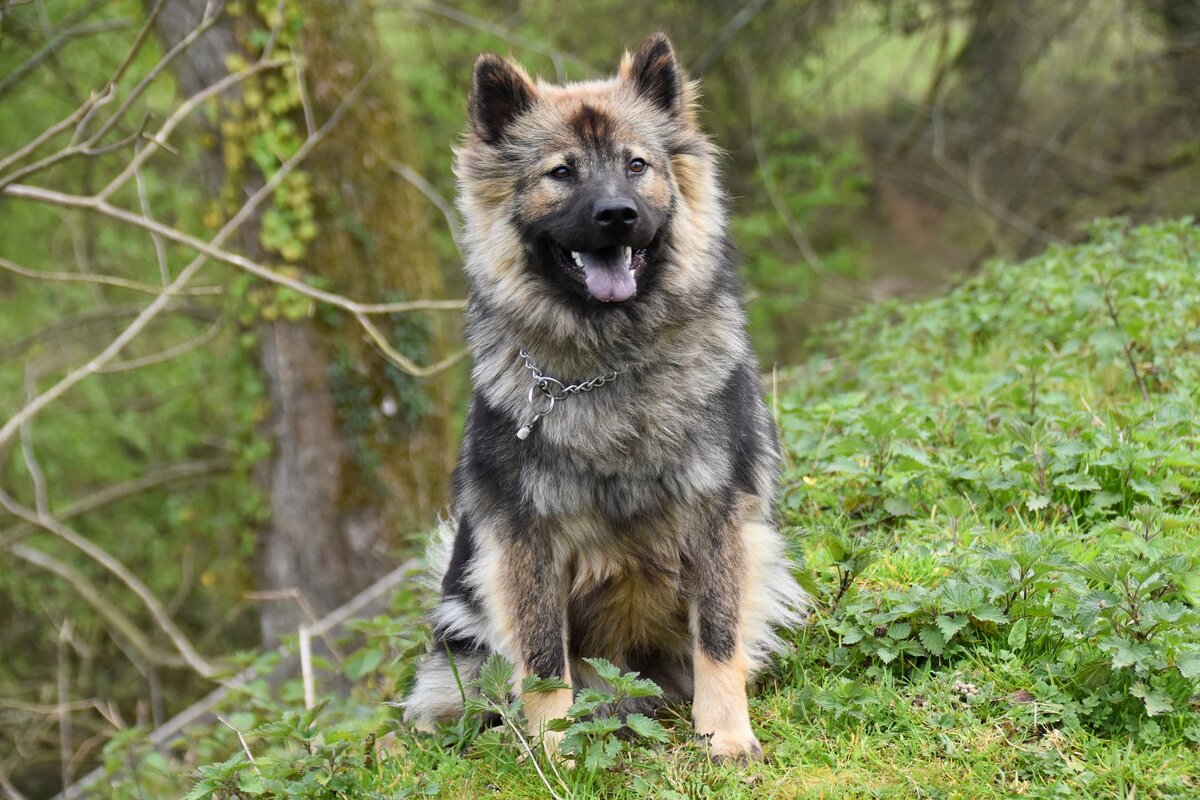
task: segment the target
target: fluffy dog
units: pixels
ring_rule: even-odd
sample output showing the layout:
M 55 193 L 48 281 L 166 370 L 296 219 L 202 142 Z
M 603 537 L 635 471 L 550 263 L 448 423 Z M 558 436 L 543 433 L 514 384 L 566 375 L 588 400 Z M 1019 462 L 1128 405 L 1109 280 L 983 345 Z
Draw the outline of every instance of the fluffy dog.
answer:
M 773 521 L 779 460 L 775 425 L 762 400 L 756 360 L 748 339 L 740 284 L 713 147 L 695 120 L 696 87 L 684 76 L 667 37 L 659 33 L 622 61 L 616 78 L 557 86 L 531 80 L 521 68 L 487 53 L 475 62 L 465 141 L 455 154 L 470 284 L 467 324 L 474 388 L 453 490 L 442 598 L 433 616 L 434 642 L 406 702 L 406 720 L 421 727 L 461 714 L 461 697 L 449 657 L 466 683 L 491 651 L 508 657 L 522 676 L 559 677 L 575 688 L 600 682 L 583 658 L 599 657 L 658 682 L 668 700 L 691 701 L 696 731 L 709 737 L 712 757 L 744 760 L 762 755 L 747 714 L 746 682 L 780 643 L 775 629 L 795 623 L 804 602 Z M 572 690 L 528 694 L 523 707 L 532 733 L 569 710 Z

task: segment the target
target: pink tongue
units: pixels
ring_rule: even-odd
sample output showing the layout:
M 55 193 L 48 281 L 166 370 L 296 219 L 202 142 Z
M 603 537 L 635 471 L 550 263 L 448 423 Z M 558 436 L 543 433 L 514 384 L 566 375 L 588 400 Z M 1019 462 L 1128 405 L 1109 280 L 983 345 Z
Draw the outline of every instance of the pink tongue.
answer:
M 622 265 L 616 269 L 596 268 L 585 268 L 585 280 L 588 291 L 595 299 L 604 302 L 619 302 L 629 299 L 636 291 L 636 283 L 633 273 L 627 268 Z

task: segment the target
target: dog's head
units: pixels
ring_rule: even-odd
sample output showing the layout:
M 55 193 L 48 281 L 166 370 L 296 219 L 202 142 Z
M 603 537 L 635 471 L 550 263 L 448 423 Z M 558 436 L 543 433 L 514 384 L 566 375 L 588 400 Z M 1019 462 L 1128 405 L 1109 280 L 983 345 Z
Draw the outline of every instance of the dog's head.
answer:
M 616 78 L 560 86 L 532 81 L 520 67 L 487 53 L 476 61 L 469 103 L 469 129 L 456 161 L 471 253 L 469 269 L 478 277 L 503 284 L 502 289 L 556 300 L 592 314 L 636 303 L 661 284 L 684 283 L 680 238 L 692 237 L 691 250 L 722 229 L 712 147 L 698 129 L 693 114 L 694 86 L 686 79 L 665 34 L 648 38 L 636 55 L 625 54 Z

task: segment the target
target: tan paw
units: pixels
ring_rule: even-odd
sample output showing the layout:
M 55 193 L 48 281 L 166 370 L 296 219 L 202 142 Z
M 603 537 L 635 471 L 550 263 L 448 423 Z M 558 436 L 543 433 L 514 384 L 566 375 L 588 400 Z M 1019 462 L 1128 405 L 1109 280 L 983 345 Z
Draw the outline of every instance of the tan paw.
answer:
M 564 737 L 564 732 L 546 730 L 542 733 L 542 744 L 545 751 L 548 755 L 556 755 Z
M 709 755 L 714 762 L 721 763 L 731 762 L 744 765 L 752 761 L 761 760 L 763 755 L 761 745 L 750 730 L 740 731 L 719 731 L 711 735 L 709 742 Z

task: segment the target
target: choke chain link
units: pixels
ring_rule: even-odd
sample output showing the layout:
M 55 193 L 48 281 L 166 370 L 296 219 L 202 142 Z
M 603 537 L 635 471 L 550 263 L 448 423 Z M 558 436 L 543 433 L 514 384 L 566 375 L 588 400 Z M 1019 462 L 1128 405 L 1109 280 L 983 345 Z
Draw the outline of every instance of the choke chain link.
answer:
M 545 374 L 535 365 L 527 352 L 522 348 L 519 353 L 525 368 L 531 372 L 534 381 L 529 391 L 528 404 L 533 417 L 517 431 L 517 437 L 522 440 L 527 439 L 537 422 L 552 411 L 556 403 L 573 395 L 590 392 L 614 380 L 628 369 L 628 365 L 608 373 L 603 374 L 578 384 L 565 384 L 561 381 Z

